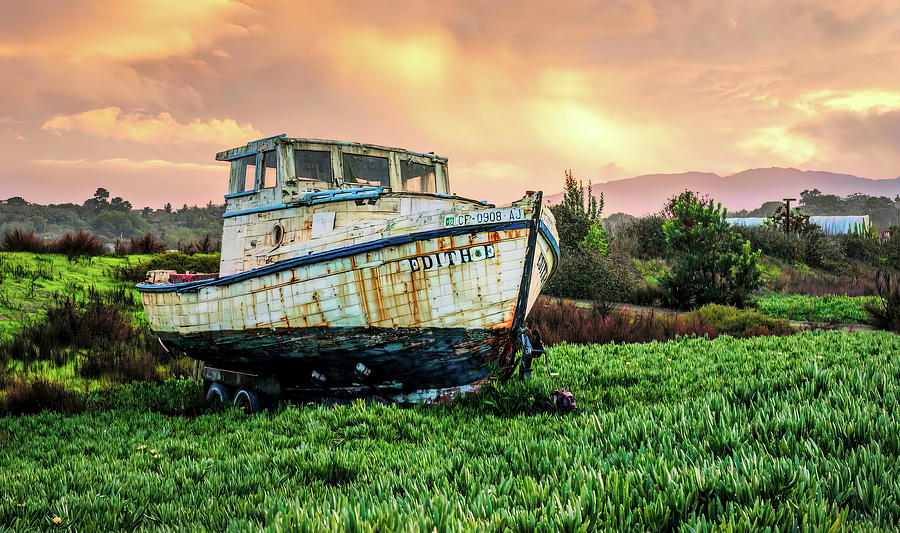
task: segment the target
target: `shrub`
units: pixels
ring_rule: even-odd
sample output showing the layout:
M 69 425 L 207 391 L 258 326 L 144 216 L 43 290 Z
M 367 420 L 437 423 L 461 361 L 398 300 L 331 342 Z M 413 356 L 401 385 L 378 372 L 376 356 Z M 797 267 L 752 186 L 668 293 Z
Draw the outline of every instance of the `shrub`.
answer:
M 81 365 L 80 373 L 83 377 L 94 378 L 104 376 L 118 382 L 127 383 L 136 381 L 157 382 L 161 381 L 161 376 L 157 368 L 159 363 L 157 358 L 148 352 L 129 345 L 118 344 L 107 347 L 101 346 L 91 350 Z
M 699 317 L 721 334 L 726 334 L 736 337 L 745 337 L 765 335 L 789 335 L 797 331 L 785 320 L 770 318 L 755 310 L 740 309 L 730 306 L 725 306 L 714 304 L 707 304 L 692 313 Z
M 43 253 L 46 248 L 43 240 L 33 231 L 26 231 L 15 227 L 14 229 L 5 231 L 3 237 L 2 250 L 10 252 L 20 252 Z
M 121 238 L 117 238 L 114 242 L 114 254 L 117 256 L 126 256 L 129 252 L 129 242 Z
M 882 244 L 883 253 L 886 264 L 896 270 L 900 271 L 900 226 L 893 226 L 890 230 L 890 238 Z
M 880 300 L 871 303 L 866 307 L 869 313 L 873 324 L 879 328 L 895 332 L 900 334 L 900 280 L 896 274 L 891 274 L 884 271 L 879 271 L 876 276 L 876 283 L 878 290 Z
M 787 294 L 800 294 L 812 296 L 843 295 L 852 297 L 861 296 L 872 296 L 878 294 L 873 277 L 867 271 L 856 268 L 851 274 L 837 275 L 820 271 L 813 272 L 804 264 L 802 269 L 797 266 L 787 266 L 781 269 L 781 273 L 768 285 L 772 290 Z
M 103 245 L 95 235 L 87 231 L 81 230 L 75 232 L 67 232 L 60 238 L 52 242 L 49 248 L 52 252 L 66 255 L 70 259 L 77 257 L 102 255 L 104 251 Z
M 202 237 L 193 242 L 179 245 L 179 251 L 184 254 L 188 255 L 201 254 L 209 254 L 219 252 L 221 247 L 220 241 L 211 237 L 212 236 L 208 233 Z
M 664 218 L 660 215 L 649 215 L 627 222 L 616 236 L 613 246 L 622 253 L 634 257 L 646 260 L 664 258 L 667 253 L 665 235 L 663 231 Z
M 731 230 L 741 235 L 742 239 L 749 241 L 754 249 L 759 249 L 766 255 L 791 263 L 801 260 L 803 253 L 804 243 L 802 238 L 795 234 L 786 234 L 782 231 L 770 226 L 735 226 Z
M 718 333 L 699 316 L 680 316 L 672 314 L 662 315 L 651 311 L 644 313 L 634 313 L 627 310 L 614 310 L 607 312 L 597 307 L 585 308 L 576 306 L 569 302 L 554 302 L 542 298 L 535 305 L 530 314 L 527 322 L 532 330 L 539 331 L 545 344 L 555 344 L 561 342 L 580 343 L 584 344 L 617 342 L 624 343 L 663 341 L 677 337 L 694 335 L 715 338 Z
M 834 238 L 830 238 L 823 233 L 820 229 L 816 228 L 805 235 L 803 242 L 801 261 L 809 266 L 826 270 L 833 272 L 846 272 L 847 268 L 846 261 L 842 248 Z
M 743 305 L 752 291 L 760 286 L 760 273 L 756 265 L 760 252 L 752 250 L 749 242 L 742 242 L 739 234 L 732 231 L 725 219 L 725 210 L 709 198 L 700 198 L 694 192 L 687 191 L 670 200 L 667 212 L 671 213 L 671 219 L 666 221 L 663 227 L 669 252 L 672 259 L 672 269 L 660 281 L 660 285 L 666 292 L 669 304 L 680 308 L 694 308 L 710 303 Z
M 606 303 L 628 301 L 637 283 L 637 275 L 632 262 L 616 255 L 604 255 L 594 249 L 580 246 L 563 254 L 559 269 L 549 281 L 545 290 L 547 294 L 574 299 L 588 299 Z
M 842 255 L 849 259 L 856 260 L 871 264 L 879 264 L 882 252 L 881 247 L 876 239 L 867 234 L 854 233 L 837 236 L 837 242 L 840 247 Z
M 151 233 L 148 233 L 143 236 L 131 238 L 128 248 L 130 254 L 157 254 L 166 251 L 167 245 L 165 242 L 158 239 Z
M 49 360 L 59 364 L 65 364 L 72 350 L 87 349 L 100 345 L 127 341 L 133 334 L 132 326 L 126 321 L 117 307 L 105 303 L 98 299 L 94 299 L 82 307 L 72 298 L 64 298 L 59 300 L 47 310 L 46 317 L 41 321 L 26 325 L 19 334 L 12 339 L 0 344 L 0 352 L 6 359 L 16 359 L 28 362 L 39 360 Z
M 59 384 L 43 380 L 30 382 L 16 381 L 8 390 L 6 396 L 0 406 L 0 410 L 6 415 L 14 415 L 33 414 L 45 411 L 51 411 L 70 414 L 81 412 L 84 406 L 81 397 L 76 393 L 68 390 Z

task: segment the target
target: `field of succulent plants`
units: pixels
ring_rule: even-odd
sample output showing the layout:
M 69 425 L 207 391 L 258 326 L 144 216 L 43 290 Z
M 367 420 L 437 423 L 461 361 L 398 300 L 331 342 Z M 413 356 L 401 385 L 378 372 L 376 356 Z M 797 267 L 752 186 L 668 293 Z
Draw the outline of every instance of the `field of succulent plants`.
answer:
M 769 527 L 784 530 L 891 529 L 900 517 L 900 336 L 888 333 L 806 332 L 789 337 L 683 338 L 663 343 L 554 346 L 549 354 L 560 376 L 506 384 L 454 405 L 406 407 L 360 403 L 344 406 L 292 405 L 259 415 L 182 410 L 200 391 L 192 381 L 171 381 L 159 386 L 137 383 L 87 395 L 85 412 L 72 416 L 48 413 L 0 419 L 0 525 L 15 531 L 67 528 L 96 531 L 128 529 L 249 530 L 435 531 L 760 530 Z M 551 390 L 564 386 L 578 395 L 579 411 L 571 415 L 555 414 L 545 400 Z

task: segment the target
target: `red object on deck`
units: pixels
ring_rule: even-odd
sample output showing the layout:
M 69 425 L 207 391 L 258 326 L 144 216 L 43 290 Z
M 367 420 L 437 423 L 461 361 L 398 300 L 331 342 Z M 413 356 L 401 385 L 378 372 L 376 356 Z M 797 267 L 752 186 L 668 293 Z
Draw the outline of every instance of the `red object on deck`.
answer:
M 191 273 L 179 274 L 175 273 L 169 275 L 169 283 L 186 283 L 196 281 L 207 280 L 211 279 L 215 279 L 219 276 L 216 274 L 201 274 Z

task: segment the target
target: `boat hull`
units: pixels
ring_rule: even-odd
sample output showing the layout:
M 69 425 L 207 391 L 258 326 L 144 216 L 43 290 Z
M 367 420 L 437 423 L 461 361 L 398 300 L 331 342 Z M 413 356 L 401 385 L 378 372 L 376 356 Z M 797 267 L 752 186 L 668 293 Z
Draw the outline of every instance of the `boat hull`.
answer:
M 372 389 L 402 392 L 459 387 L 485 378 L 493 368 L 508 368 L 514 363 L 516 333 L 560 258 L 551 214 L 541 214 L 539 195 L 520 207 L 482 213 L 504 213 L 505 220 L 483 223 L 469 210 L 454 221 L 455 214 L 436 209 L 407 218 L 396 218 L 374 236 L 351 226 L 338 246 L 325 244 L 320 250 L 214 280 L 172 285 L 139 285 L 148 319 L 165 344 L 216 367 L 275 377 L 287 388 L 313 393 Z M 245 224 L 263 227 L 284 220 L 284 213 L 252 214 Z M 360 362 L 369 372 L 363 376 L 357 370 Z
M 479 381 L 490 374 L 488 362 L 509 345 L 509 331 L 505 329 L 425 328 L 392 328 L 314 327 L 310 328 L 286 328 L 269 331 L 248 330 L 211 332 L 188 335 L 160 335 L 167 345 L 176 347 L 201 359 L 209 366 L 262 375 L 277 377 L 283 389 L 296 394 L 315 396 L 339 396 L 375 390 L 387 394 L 417 390 L 450 388 Z M 363 364 L 368 371 L 365 375 L 359 372 L 358 364 Z M 322 382 L 312 376 L 323 376 Z

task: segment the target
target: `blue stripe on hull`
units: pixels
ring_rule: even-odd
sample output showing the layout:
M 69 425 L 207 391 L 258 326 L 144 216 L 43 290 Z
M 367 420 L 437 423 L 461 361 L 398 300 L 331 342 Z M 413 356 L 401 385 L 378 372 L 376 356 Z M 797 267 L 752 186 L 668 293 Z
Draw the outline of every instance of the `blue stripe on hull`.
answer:
M 316 371 L 326 376 L 326 386 L 336 390 L 358 389 L 361 384 L 370 383 L 389 391 L 409 391 L 430 388 L 449 388 L 471 383 L 490 375 L 487 361 L 495 355 L 505 353 L 510 341 L 509 331 L 504 329 L 493 330 L 454 328 L 354 328 L 315 327 L 268 330 L 224 331 L 182 335 L 160 334 L 161 339 L 168 345 L 177 347 L 211 366 L 275 377 L 284 387 L 321 393 L 322 386 L 313 386 L 311 374 Z M 372 373 L 363 381 L 355 371 L 357 363 L 364 363 Z

